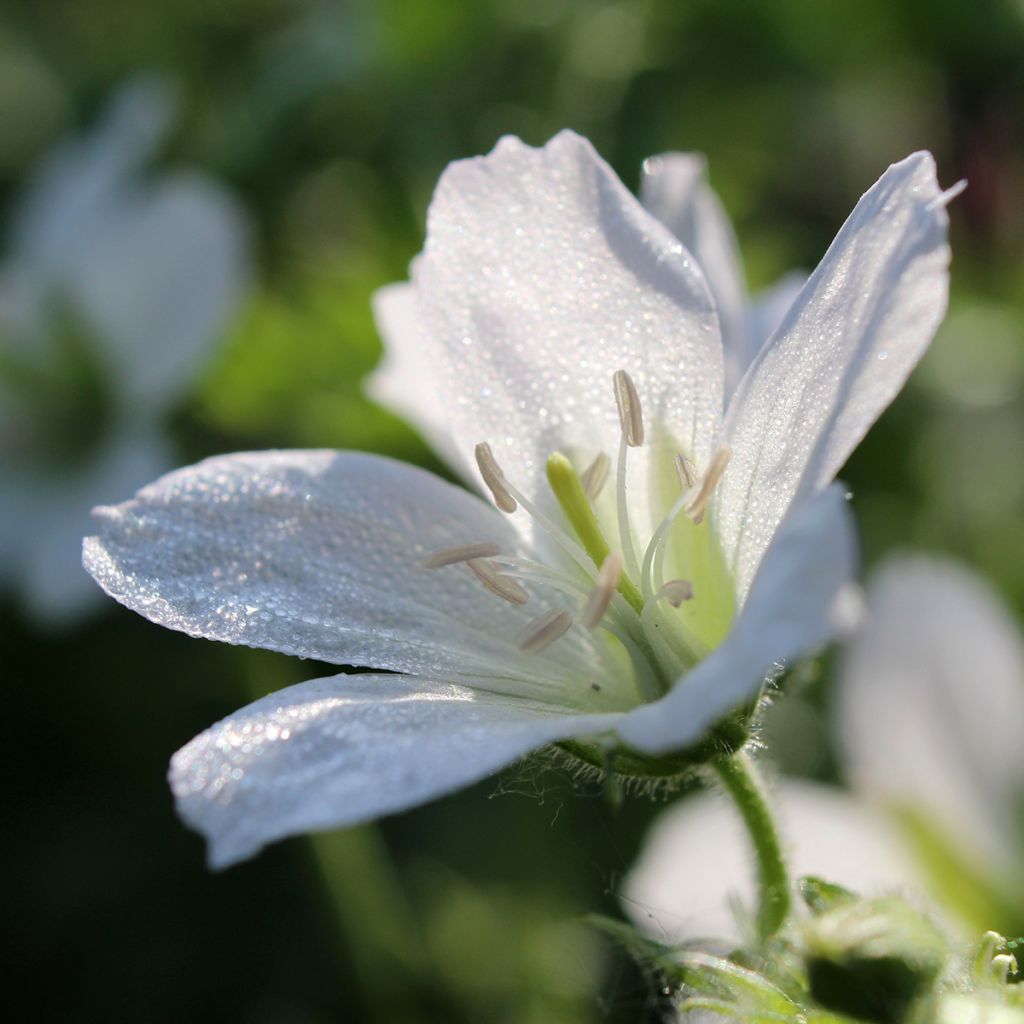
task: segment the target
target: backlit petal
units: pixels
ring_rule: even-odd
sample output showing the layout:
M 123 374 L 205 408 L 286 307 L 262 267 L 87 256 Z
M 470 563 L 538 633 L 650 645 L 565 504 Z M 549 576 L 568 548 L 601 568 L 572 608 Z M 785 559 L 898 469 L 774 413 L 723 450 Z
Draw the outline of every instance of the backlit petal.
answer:
M 593 638 L 584 630 L 573 630 L 541 655 L 530 659 L 516 651 L 516 634 L 550 605 L 538 587 L 530 604 L 517 607 L 484 589 L 464 564 L 429 571 L 421 566 L 428 552 L 472 542 L 496 541 L 511 552 L 517 540 L 505 517 L 473 495 L 421 470 L 381 457 L 352 452 L 294 451 L 243 454 L 214 458 L 163 477 L 123 505 L 95 510 L 97 535 L 86 539 L 83 562 L 109 594 L 154 622 L 198 636 L 346 664 L 428 674 L 493 676 L 493 688 L 506 692 L 547 690 L 570 705 L 577 699 L 568 679 L 588 689 L 581 677 L 597 665 Z
M 824 645 L 844 622 L 842 601 L 856 568 L 856 546 L 852 517 L 841 488 L 834 486 L 795 509 L 784 521 L 764 558 L 747 600 L 726 640 L 659 701 L 628 713 L 618 731 L 627 742 L 643 752 L 656 753 L 683 748 L 699 740 L 721 716 L 755 699 L 765 681 L 781 666 Z
M 696 259 L 704 274 L 716 305 L 721 327 L 724 354 L 726 395 L 730 395 L 756 352 L 748 325 L 746 309 L 747 299 L 742 264 L 736 239 L 729 219 L 717 195 L 708 183 L 706 161 L 702 155 L 672 152 L 649 158 L 644 163 L 639 197 L 645 207 L 671 230 Z
M 615 452 L 620 434 L 611 381 L 614 371 L 625 368 L 636 382 L 648 422 L 663 421 L 689 453 L 702 462 L 709 455 L 722 409 L 721 343 L 714 308 L 701 272 L 677 239 L 628 192 L 586 140 L 564 131 L 539 150 L 505 137 L 488 156 L 454 163 L 443 174 L 430 208 L 426 246 L 413 271 L 443 403 L 450 413 L 455 442 L 467 453 L 479 441 L 488 440 L 508 477 L 528 491 L 541 492 L 546 457 L 555 449 L 581 453 L 581 467 L 600 450 Z M 634 489 L 646 508 L 646 487 L 639 479 Z
M 949 250 L 946 240 L 948 219 L 930 154 L 920 152 L 892 166 L 862 198 L 780 325 L 740 384 L 727 412 L 725 436 L 733 451 L 732 462 L 719 490 L 719 529 L 742 597 L 776 528 L 794 497 L 826 487 L 883 409 L 892 401 L 926 348 L 944 314 L 947 303 Z
M 530 751 L 559 739 L 605 732 L 615 723 L 617 715 L 573 715 L 532 702 L 507 698 L 442 681 L 399 676 L 366 674 L 334 677 L 303 683 L 255 702 L 198 736 L 172 758 L 169 778 L 182 819 L 207 837 L 211 866 L 224 867 L 254 854 L 264 845 L 290 835 L 347 826 L 409 808 L 479 780 Z

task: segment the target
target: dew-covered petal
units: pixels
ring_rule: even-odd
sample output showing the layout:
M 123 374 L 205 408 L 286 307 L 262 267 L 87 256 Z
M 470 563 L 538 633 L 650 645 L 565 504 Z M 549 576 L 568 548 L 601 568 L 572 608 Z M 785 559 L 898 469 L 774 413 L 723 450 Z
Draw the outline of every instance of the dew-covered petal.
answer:
M 531 659 L 517 652 L 514 637 L 528 622 L 549 607 L 547 594 L 532 586 L 533 601 L 518 607 L 485 590 L 464 564 L 429 571 L 421 565 L 427 553 L 472 542 L 498 542 L 507 551 L 516 551 L 516 536 L 505 518 L 477 497 L 426 472 L 388 459 L 356 452 L 296 451 L 239 454 L 214 458 L 165 476 L 122 505 L 95 510 L 96 535 L 85 540 L 84 563 L 106 592 L 154 622 L 198 636 L 346 664 L 420 673 L 492 675 L 497 689 L 542 688 L 571 704 L 576 697 L 566 682 L 595 669 L 594 640 L 583 630 L 574 630 L 542 655 Z
M 843 490 L 836 485 L 800 504 L 785 518 L 769 548 L 752 585 L 748 599 L 726 640 L 690 673 L 680 679 L 666 697 L 628 713 L 618 731 L 629 744 L 647 753 L 660 753 L 694 744 L 721 717 L 755 699 L 766 680 L 785 664 L 822 646 L 848 623 L 851 597 L 849 586 L 856 569 L 855 529 Z
M 756 352 L 748 327 L 746 290 L 740 254 L 731 223 L 717 195 L 708 183 L 706 159 L 701 154 L 671 152 L 648 158 L 644 163 L 639 197 L 645 207 L 673 232 L 694 257 L 703 271 L 716 305 L 722 333 L 726 396 L 731 393 Z
M 931 155 L 919 152 L 892 166 L 861 199 L 795 302 L 738 387 L 726 416 L 725 439 L 733 448 L 732 462 L 719 491 L 719 528 L 741 595 L 745 593 L 777 526 L 795 496 L 814 492 L 828 484 L 880 413 L 896 395 L 930 341 L 945 312 L 948 292 L 947 195 L 940 194 Z
M 469 452 L 478 441 L 489 441 L 507 476 L 526 491 L 542 488 L 545 460 L 554 449 L 582 454 L 582 468 L 599 451 L 615 452 L 621 434 L 611 382 L 614 371 L 627 369 L 638 387 L 648 424 L 660 419 L 697 460 L 706 460 L 720 420 L 722 399 L 721 343 L 714 307 L 701 272 L 679 241 L 637 202 L 585 139 L 564 131 L 539 150 L 505 137 L 488 156 L 453 163 L 443 174 L 429 210 L 426 248 L 414 266 L 414 278 L 441 399 L 450 413 L 453 435 L 461 450 Z M 636 493 L 646 498 L 646 490 L 638 480 Z
M 421 318 L 417 308 L 416 290 L 410 283 L 397 283 L 378 289 L 372 299 L 374 316 L 384 347 L 383 360 L 366 382 L 367 392 L 375 401 L 411 423 L 438 454 L 462 475 L 469 476 L 469 464 L 454 444 L 448 424 L 448 414 L 434 380 L 434 370 L 427 341 L 422 336 Z
M 957 847 L 988 866 L 1011 856 L 1024 782 L 1024 643 L 1017 627 L 987 583 L 954 563 L 935 558 L 904 557 L 891 560 L 870 582 L 866 625 L 848 650 L 841 669 L 837 724 L 852 784 L 860 790 L 893 805 L 927 814 Z
M 293 834 L 343 827 L 401 811 L 477 781 L 532 750 L 560 739 L 608 732 L 619 716 L 612 714 L 567 714 L 565 710 L 438 680 L 388 675 L 343 675 L 302 683 L 257 701 L 199 735 L 172 758 L 169 779 L 183 820 L 207 838 L 209 863 L 220 869 L 254 854 L 266 844 Z
M 87 257 L 68 269 L 67 285 L 91 337 L 102 348 L 110 370 L 116 375 L 119 399 L 151 411 L 178 398 L 197 373 L 199 364 L 207 358 L 239 301 L 247 274 L 247 234 L 240 210 L 225 192 L 200 176 L 180 174 L 124 198 L 88 248 Z
M 706 937 L 727 941 L 746 941 L 754 932 L 741 923 L 752 922 L 756 909 L 753 858 L 749 837 L 734 807 L 718 794 L 704 793 L 676 804 L 657 820 L 633 869 L 626 878 L 621 895 L 623 907 L 635 924 L 652 938 L 670 944 Z M 872 897 L 898 892 L 904 896 L 923 892 L 919 874 L 894 828 L 885 816 L 833 786 L 787 780 L 772 786 L 770 797 L 782 836 L 791 877 L 814 875 Z
M 752 296 L 747 312 L 748 324 L 753 352 L 755 356 L 778 328 L 803 288 L 808 278 L 806 271 L 795 270 L 787 273 L 770 286 Z

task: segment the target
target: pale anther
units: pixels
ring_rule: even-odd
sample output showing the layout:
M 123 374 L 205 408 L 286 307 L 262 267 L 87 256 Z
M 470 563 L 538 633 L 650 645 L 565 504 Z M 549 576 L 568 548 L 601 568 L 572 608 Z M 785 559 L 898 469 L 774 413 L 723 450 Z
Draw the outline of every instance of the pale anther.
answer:
M 530 655 L 538 653 L 560 638 L 572 626 L 572 616 L 565 610 L 550 609 L 527 626 L 517 637 L 517 647 L 522 653 Z
M 475 576 L 493 593 L 511 603 L 519 605 L 525 604 L 529 599 L 529 593 L 516 581 L 500 573 L 489 563 L 481 559 L 470 559 L 466 563 Z
M 731 456 L 731 448 L 724 444 L 715 453 L 701 482 L 699 490 L 693 501 L 689 503 L 685 511 L 687 516 L 696 524 L 702 521 L 704 513 L 717 485 L 725 471 Z
M 687 492 L 695 486 L 697 482 L 696 468 L 691 460 L 681 454 L 677 454 L 674 458 L 674 464 L 680 483 L 680 488 L 683 493 Z
M 492 557 L 501 553 L 500 545 L 492 542 L 479 542 L 438 550 L 432 553 L 425 558 L 422 563 L 423 568 L 430 569 L 435 569 L 475 559 Z
M 601 622 L 609 607 L 620 581 L 623 567 L 623 559 L 620 553 L 611 550 L 604 560 L 600 568 L 596 585 L 591 593 L 582 615 L 582 624 L 589 629 L 595 629 Z
M 609 457 L 601 451 L 579 477 L 589 500 L 594 501 L 600 493 L 609 475 L 611 463 Z
M 628 446 L 633 447 L 643 446 L 644 441 L 644 427 L 639 397 L 633 381 L 625 370 L 617 370 L 613 376 L 614 391 L 622 432 Z
M 518 506 L 516 501 L 505 486 L 504 476 L 487 442 L 480 442 L 475 447 L 475 455 L 478 467 L 484 482 L 491 492 L 497 506 L 501 511 L 509 513 L 515 512 Z
M 666 582 L 656 596 L 656 600 L 665 600 L 673 607 L 678 607 L 684 602 L 693 598 L 694 594 L 692 582 L 682 579 L 675 579 Z

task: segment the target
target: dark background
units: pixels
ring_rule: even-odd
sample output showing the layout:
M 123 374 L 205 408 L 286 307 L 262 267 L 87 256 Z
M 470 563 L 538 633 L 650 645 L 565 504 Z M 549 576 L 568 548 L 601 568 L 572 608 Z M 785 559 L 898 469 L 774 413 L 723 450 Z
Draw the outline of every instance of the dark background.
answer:
M 7 211 L 29 167 L 61 133 L 88 125 L 114 87 L 138 68 L 170 71 L 184 88 L 185 112 L 159 163 L 198 165 L 231 186 L 253 223 L 259 282 L 199 386 L 173 418 L 182 463 L 230 449 L 299 446 L 362 447 L 440 468 L 413 432 L 362 398 L 361 381 L 380 355 L 368 302 L 373 288 L 400 277 L 420 244 L 429 192 L 448 160 L 485 151 L 506 131 L 539 144 L 564 125 L 585 133 L 632 187 L 643 157 L 667 149 L 702 149 L 742 242 L 750 286 L 762 288 L 791 267 L 813 267 L 857 198 L 891 162 L 922 146 L 935 152 L 943 186 L 967 176 L 971 187 L 951 208 L 954 258 L 951 313 L 927 360 L 847 468 L 868 562 L 906 545 L 953 552 L 988 574 L 1020 613 L 1024 608 L 1024 402 L 1024 0 L 772 0 L 519 0 L 348 0 L 205 0 L 4 0 L 0 5 L 0 214 Z M 27 619 L 10 592 L 0 606 L 6 800 L 3 843 L 5 1003 L 23 1020 L 319 1022 L 341 1020 L 634 1021 L 657 1012 L 657 990 L 580 918 L 590 910 L 618 914 L 614 893 L 659 805 L 633 798 L 614 813 L 596 789 L 533 765 L 434 804 L 346 834 L 285 842 L 222 875 L 205 870 L 200 840 L 177 822 L 163 776 L 172 751 L 253 696 L 320 673 L 319 667 L 267 653 L 231 649 L 162 631 L 110 603 L 80 627 L 55 631 Z M 768 729 L 773 753 L 788 771 L 828 777 L 834 770 L 824 718 L 828 687 L 816 683 L 791 702 L 805 732 L 796 744 L 783 716 Z

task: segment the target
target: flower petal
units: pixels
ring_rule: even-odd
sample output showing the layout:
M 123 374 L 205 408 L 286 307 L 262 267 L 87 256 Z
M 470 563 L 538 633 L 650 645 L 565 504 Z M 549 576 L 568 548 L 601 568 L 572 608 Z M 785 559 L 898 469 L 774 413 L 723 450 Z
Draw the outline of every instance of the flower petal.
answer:
M 296 685 L 255 702 L 198 736 L 172 758 L 169 778 L 182 819 L 207 837 L 210 866 L 222 868 L 252 855 L 268 843 L 298 833 L 344 827 L 409 808 L 479 780 L 530 751 L 559 739 L 605 732 L 614 725 L 617 715 L 575 715 L 530 701 L 512 699 L 437 680 L 385 675 L 341 675 Z
M 854 786 L 897 807 L 926 812 L 965 853 L 977 855 L 989 870 L 993 861 L 1009 858 L 1016 837 L 1020 794 L 1024 787 L 1024 744 L 1020 743 L 1024 714 L 1024 641 L 994 592 L 978 577 L 949 561 L 919 557 L 895 558 L 876 574 L 869 588 L 869 618 L 843 662 L 837 723 Z
M 747 938 L 730 907 L 736 903 L 751 917 L 757 903 L 749 839 L 734 808 L 715 794 L 707 793 L 681 801 L 660 817 L 648 837 L 640 857 L 626 879 L 622 894 L 623 906 L 637 926 L 657 940 L 672 944 L 703 937 L 742 942 Z M 893 892 L 922 892 L 921 880 L 895 831 L 883 816 L 836 788 L 813 783 L 788 780 L 773 786 L 771 796 L 787 852 L 791 877 L 815 875 L 870 897 Z
M 796 300 L 807 281 L 808 276 L 805 271 L 797 270 L 789 272 L 765 289 L 752 297 L 747 314 L 749 331 L 755 356 L 775 332 Z
M 414 267 L 414 279 L 441 400 L 450 413 L 455 441 L 467 453 L 479 441 L 489 441 L 508 478 L 525 490 L 538 491 L 548 455 L 556 449 L 593 454 L 617 449 L 620 433 L 611 379 L 615 370 L 626 369 L 635 380 L 649 420 L 662 420 L 699 463 L 709 456 L 722 410 L 722 357 L 717 317 L 702 274 L 676 238 L 639 205 L 584 138 L 564 131 L 539 150 L 504 137 L 489 156 L 454 163 L 443 173 L 429 210 L 426 248 Z M 639 480 L 635 491 L 647 495 Z
M 779 667 L 827 643 L 842 623 L 842 601 L 856 568 L 855 529 L 842 489 L 835 485 L 794 509 L 784 520 L 759 569 L 747 601 L 725 641 L 660 700 L 628 713 L 618 731 L 634 747 L 647 753 L 660 753 L 694 744 L 721 716 L 755 699 L 762 685 Z
M 464 476 L 469 476 L 469 465 L 452 440 L 448 422 L 448 413 L 439 394 L 432 384 L 433 372 L 427 343 L 422 336 L 415 289 L 410 283 L 397 283 L 379 289 L 372 295 L 374 317 L 384 345 L 384 358 L 365 384 L 368 394 L 380 404 L 411 423 L 438 454 L 450 465 Z
M 516 633 L 550 605 L 544 592 L 532 588 L 533 600 L 520 608 L 484 590 L 465 565 L 428 570 L 420 564 L 428 552 L 474 542 L 497 542 L 512 553 L 517 538 L 504 516 L 475 496 L 424 471 L 385 458 L 353 452 L 297 451 L 242 454 L 214 458 L 164 477 L 121 506 L 95 510 L 98 533 L 84 542 L 84 564 L 109 594 L 156 623 L 204 637 L 339 663 L 418 673 L 489 675 L 496 690 L 539 689 L 572 706 L 576 698 L 565 683 L 599 667 L 592 635 L 576 628 L 536 658 L 518 654 Z
M 771 340 L 765 346 L 735 393 L 726 416 L 725 436 L 734 453 L 719 492 L 719 529 L 742 596 L 781 518 L 798 493 L 810 493 L 828 484 L 884 408 L 890 403 L 925 350 L 945 312 L 948 291 L 947 194 L 939 193 L 932 156 L 919 152 L 892 166 L 859 202 Z
M 225 192 L 198 176 L 180 174 L 124 201 L 94 240 L 85 258 L 68 269 L 68 288 L 79 302 L 98 344 L 104 347 L 112 370 L 119 376 L 118 396 L 126 402 L 136 402 L 149 412 L 177 398 L 193 378 L 239 300 L 246 274 L 246 233 L 240 212 Z
M 703 155 L 672 152 L 649 158 L 644 162 L 639 199 L 649 211 L 670 229 L 696 259 L 704 274 L 716 305 L 721 327 L 725 368 L 725 391 L 727 396 L 731 394 L 756 352 L 748 327 L 746 310 L 747 298 L 741 259 L 732 225 L 718 197 L 707 181 L 707 165 Z

